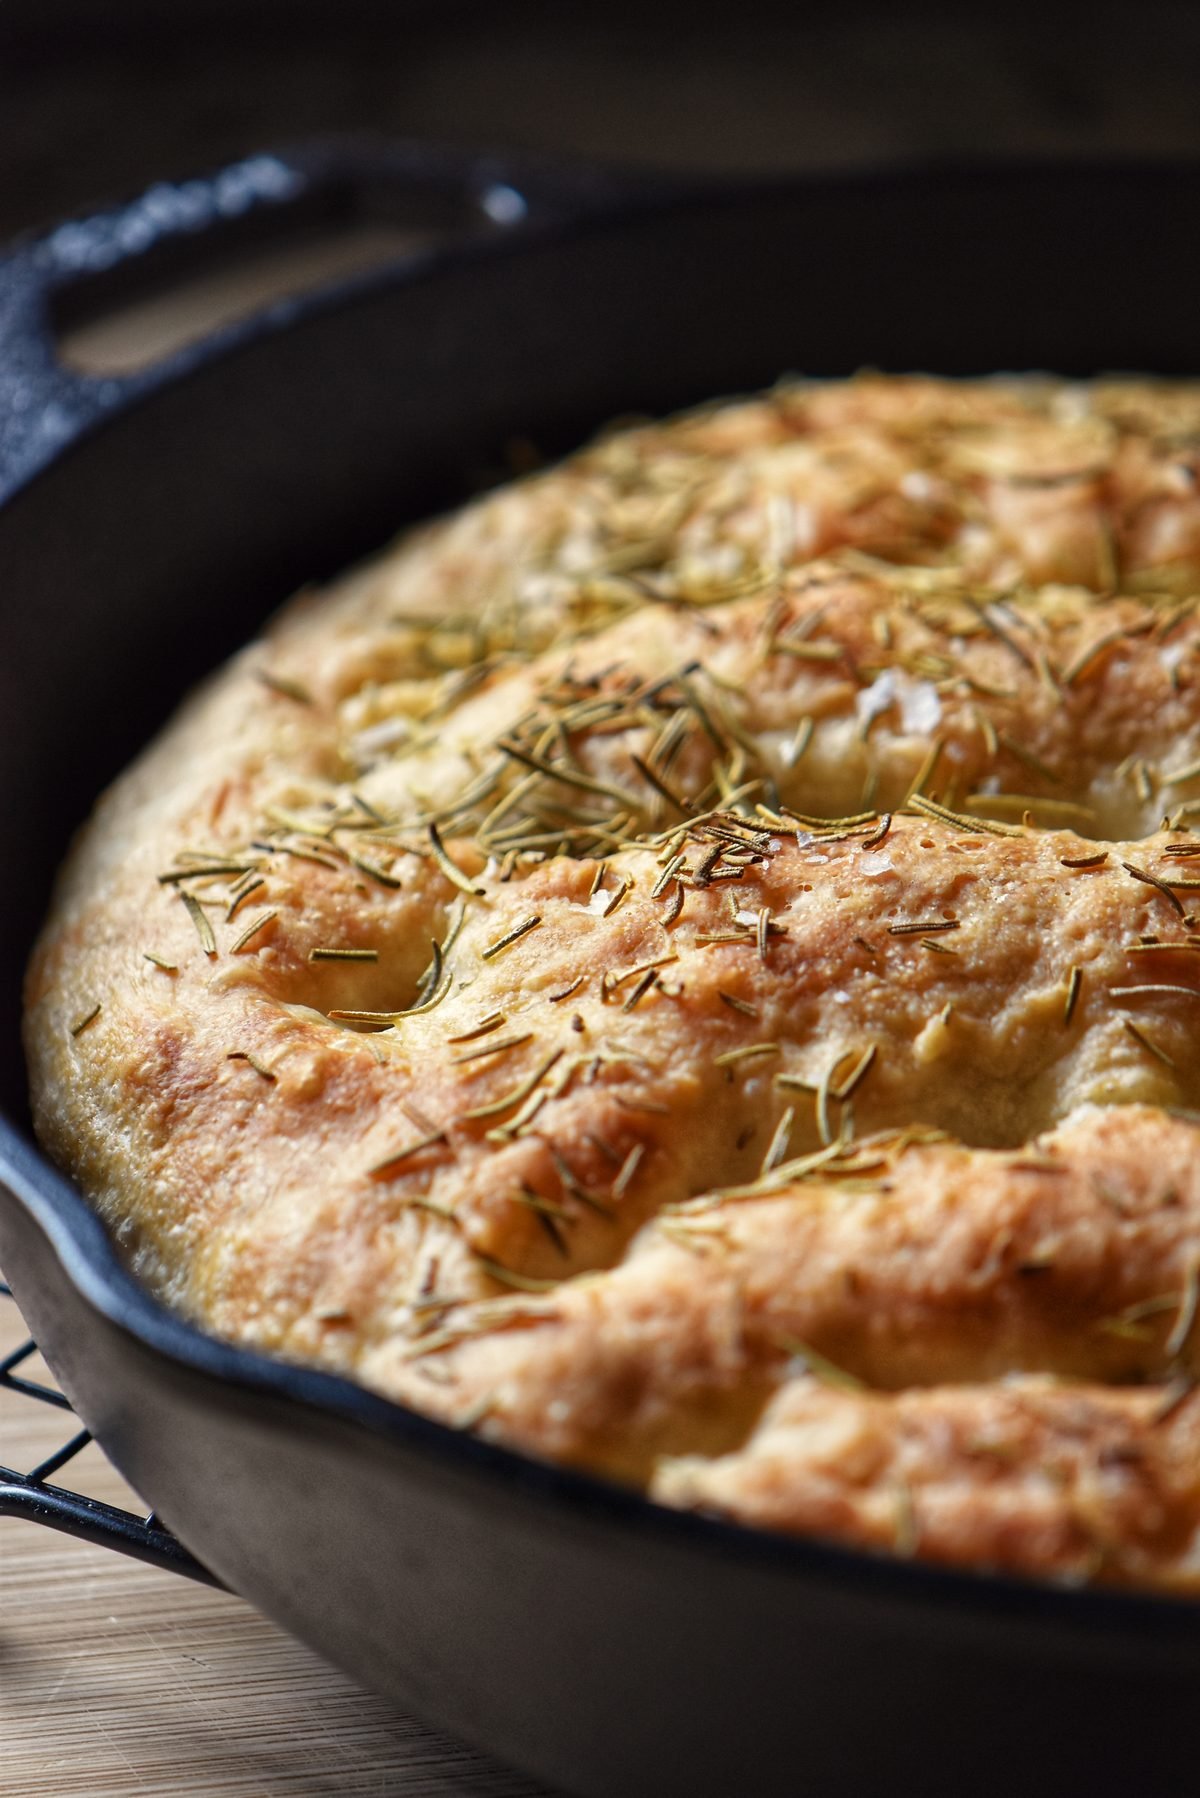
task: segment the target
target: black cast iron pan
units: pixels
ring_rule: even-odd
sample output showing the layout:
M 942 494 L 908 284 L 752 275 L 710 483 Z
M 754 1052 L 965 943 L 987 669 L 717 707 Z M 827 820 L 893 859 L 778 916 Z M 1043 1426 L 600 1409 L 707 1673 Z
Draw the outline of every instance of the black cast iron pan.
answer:
M 559 452 L 617 413 L 659 410 L 769 381 L 785 369 L 841 375 L 863 364 L 963 373 L 1005 368 L 1200 370 L 1194 172 L 1177 168 L 913 172 L 701 193 L 417 150 L 339 148 L 260 158 L 18 247 L 0 267 L 0 589 L 4 902 L 0 1262 L 66 1390 L 117 1464 L 215 1574 L 350 1671 L 423 1715 L 582 1798 L 804 1792 L 827 1798 L 891 1791 L 954 1794 L 1180 1793 L 1194 1786 L 1192 1699 L 1200 1669 L 1200 1606 L 948 1574 L 769 1537 L 655 1509 L 632 1495 L 487 1448 L 336 1379 L 231 1349 L 168 1315 L 133 1284 L 78 1194 L 30 1146 L 17 1037 L 20 972 L 71 826 L 186 690 L 300 581 L 332 572 L 403 522 L 461 497 L 516 434 Z M 439 245 L 318 295 L 276 306 L 141 375 L 100 382 L 64 371 L 51 347 L 54 321 L 181 252 L 201 259 L 299 216 L 418 207 L 440 225 Z

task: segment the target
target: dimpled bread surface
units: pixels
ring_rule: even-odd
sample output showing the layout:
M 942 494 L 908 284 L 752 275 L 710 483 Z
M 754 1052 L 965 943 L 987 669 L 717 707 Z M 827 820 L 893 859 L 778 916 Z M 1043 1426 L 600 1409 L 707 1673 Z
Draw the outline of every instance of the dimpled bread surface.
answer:
M 483 1439 L 638 1485 L 659 1500 L 752 1524 L 960 1566 L 1195 1592 L 1200 1569 L 1200 621 L 1200 386 L 1146 382 L 863 378 L 782 386 L 764 396 L 622 431 L 415 532 L 326 591 L 302 595 L 197 696 L 101 801 L 71 855 L 28 975 L 26 1033 L 36 1125 L 158 1295 L 221 1337 L 338 1372 Z

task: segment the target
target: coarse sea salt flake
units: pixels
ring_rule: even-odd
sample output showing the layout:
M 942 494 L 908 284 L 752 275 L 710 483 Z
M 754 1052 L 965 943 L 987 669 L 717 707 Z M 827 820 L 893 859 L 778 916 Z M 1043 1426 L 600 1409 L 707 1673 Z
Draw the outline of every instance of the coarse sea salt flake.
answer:
M 936 689 L 930 681 L 919 681 L 911 684 L 907 683 L 901 688 L 900 697 L 902 725 L 906 733 L 921 735 L 931 733 L 940 721 L 942 714 L 941 701 Z
M 897 678 L 894 670 L 888 669 L 881 673 L 871 684 L 856 695 L 855 708 L 859 725 L 864 728 L 894 703 L 897 697 Z

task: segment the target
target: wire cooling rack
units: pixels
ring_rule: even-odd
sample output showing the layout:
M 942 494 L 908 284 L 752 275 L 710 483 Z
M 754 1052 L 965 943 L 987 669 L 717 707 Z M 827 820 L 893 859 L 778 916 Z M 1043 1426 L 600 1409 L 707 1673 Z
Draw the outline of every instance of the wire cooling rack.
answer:
M 0 1465 L 0 1515 L 23 1517 L 99 1545 L 109 1547 L 147 1563 L 211 1585 L 220 1584 L 152 1514 L 142 1515 L 105 1503 L 51 1482 L 92 1440 L 89 1430 L 77 1428 L 59 1448 L 25 1473 Z M 0 1391 L 62 1412 L 65 1431 L 76 1419 L 66 1396 L 56 1387 L 29 1375 L 37 1349 L 31 1337 L 0 1358 Z M 9 1286 L 0 1281 L 0 1306 L 16 1304 Z

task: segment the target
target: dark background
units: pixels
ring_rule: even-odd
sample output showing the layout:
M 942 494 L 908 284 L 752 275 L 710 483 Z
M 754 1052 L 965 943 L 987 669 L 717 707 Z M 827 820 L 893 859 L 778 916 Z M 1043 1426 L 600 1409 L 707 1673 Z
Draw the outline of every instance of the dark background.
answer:
M 0 236 L 133 190 L 156 177 L 187 174 L 256 148 L 331 129 L 425 136 L 463 144 L 564 151 L 619 162 L 741 170 L 773 170 L 987 156 L 1200 156 L 1200 6 L 1164 0 L 1132 5 L 898 3 L 780 4 L 730 0 L 718 10 L 692 4 L 434 0 L 0 0 Z

